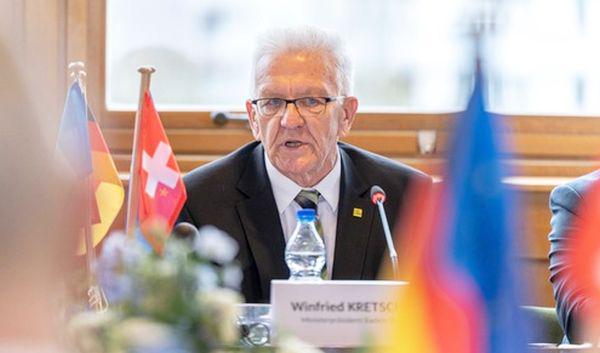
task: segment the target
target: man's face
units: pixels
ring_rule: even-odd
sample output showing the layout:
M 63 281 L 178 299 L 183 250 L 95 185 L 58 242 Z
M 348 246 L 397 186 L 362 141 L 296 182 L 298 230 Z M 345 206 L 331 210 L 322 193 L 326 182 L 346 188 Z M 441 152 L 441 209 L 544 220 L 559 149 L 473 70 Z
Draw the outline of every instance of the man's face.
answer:
M 314 186 L 332 169 L 337 157 L 336 142 L 350 130 L 357 107 L 357 101 L 354 96 L 327 103 L 324 112 L 317 116 L 301 116 L 293 104 L 288 104 L 282 114 L 270 117 L 261 116 L 254 105 L 250 101 L 246 102 L 251 127 L 255 138 L 261 141 L 271 162 L 280 172 L 304 187 Z M 331 97 L 338 96 L 339 90 L 337 86 L 335 71 L 330 69 L 329 61 L 321 55 L 298 52 L 279 54 L 257 68 L 259 73 L 256 90 L 258 98 L 276 98 L 293 99 L 303 97 Z

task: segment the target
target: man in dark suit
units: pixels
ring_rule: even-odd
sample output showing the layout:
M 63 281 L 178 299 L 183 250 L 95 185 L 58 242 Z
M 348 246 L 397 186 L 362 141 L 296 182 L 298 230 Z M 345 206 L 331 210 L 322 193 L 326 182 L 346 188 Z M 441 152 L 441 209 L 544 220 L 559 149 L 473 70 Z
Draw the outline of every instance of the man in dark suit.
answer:
M 270 280 L 290 277 L 284 259 L 285 242 L 291 235 L 295 222 L 295 212 L 301 207 L 297 197 L 301 192 L 314 195 L 325 242 L 327 277 L 334 279 L 375 279 L 386 247 L 381 223 L 369 198 L 371 185 L 380 185 L 388 194 L 386 205 L 390 223 L 394 224 L 397 212 L 410 181 L 416 179 L 430 184 L 430 178 L 411 168 L 344 143 L 338 141 L 350 131 L 359 101 L 350 94 L 350 63 L 338 38 L 322 30 L 303 28 L 269 33 L 260 43 L 254 62 L 254 98 L 245 102 L 252 131 L 257 141 L 246 145 L 224 158 L 194 170 L 185 177 L 188 198 L 179 219 L 198 225 L 211 224 L 226 231 L 239 243 L 239 257 L 243 270 L 242 292 L 248 302 L 268 302 L 270 298 Z
M 577 225 L 581 218 L 582 209 L 586 204 L 586 193 L 592 184 L 600 178 L 600 169 L 554 188 L 550 196 L 550 208 L 552 212 L 551 224 L 552 229 L 549 235 L 550 245 L 549 257 L 550 261 L 550 280 L 553 286 L 556 303 L 556 308 L 560 323 L 570 343 L 578 343 L 591 339 L 583 336 L 582 319 L 591 308 L 600 305 L 590 298 L 584 295 L 580 288 L 574 288 L 569 268 L 571 265 L 568 260 L 572 255 L 572 246 L 569 245 L 570 237 L 575 234 Z M 596 336 L 593 340 L 598 340 Z

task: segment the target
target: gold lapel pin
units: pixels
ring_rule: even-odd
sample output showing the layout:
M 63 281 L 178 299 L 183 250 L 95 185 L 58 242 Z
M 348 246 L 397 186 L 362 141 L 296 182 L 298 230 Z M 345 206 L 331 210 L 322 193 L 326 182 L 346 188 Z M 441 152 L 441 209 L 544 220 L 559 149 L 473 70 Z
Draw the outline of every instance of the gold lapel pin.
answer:
M 353 211 L 353 216 L 357 218 L 362 218 L 363 214 L 363 209 L 359 208 L 354 208 Z

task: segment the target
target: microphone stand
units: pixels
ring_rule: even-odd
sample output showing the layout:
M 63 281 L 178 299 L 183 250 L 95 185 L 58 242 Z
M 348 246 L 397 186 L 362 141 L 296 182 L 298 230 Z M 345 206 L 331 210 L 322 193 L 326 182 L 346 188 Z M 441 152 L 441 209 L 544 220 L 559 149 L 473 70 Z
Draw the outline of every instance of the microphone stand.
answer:
M 381 221 L 382 222 L 390 258 L 392 264 L 393 276 L 394 280 L 399 280 L 398 269 L 398 258 L 397 253 L 394 247 L 390 230 L 388 222 L 383 205 L 383 201 L 379 200 L 378 199 L 376 203 L 378 208 Z

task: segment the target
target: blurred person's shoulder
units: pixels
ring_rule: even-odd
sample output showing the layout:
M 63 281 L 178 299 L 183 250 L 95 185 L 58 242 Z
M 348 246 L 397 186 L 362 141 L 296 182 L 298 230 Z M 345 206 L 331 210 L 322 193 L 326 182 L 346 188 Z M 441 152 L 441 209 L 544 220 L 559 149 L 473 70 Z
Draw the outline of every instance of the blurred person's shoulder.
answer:
M 551 209 L 555 205 L 569 208 L 573 210 L 583 207 L 586 202 L 586 195 L 592 184 L 600 179 L 600 169 L 594 171 L 557 186 L 550 192 L 550 205 Z
M 580 194 L 584 194 L 591 185 L 596 181 L 600 179 L 600 169 L 594 171 L 579 177 L 568 182 L 562 185 L 567 186 L 571 188 Z
M 574 192 L 580 196 L 583 196 L 592 184 L 596 181 L 600 179 L 600 169 L 594 171 L 564 183 L 557 186 L 553 189 L 552 194 L 563 192 L 567 190 Z

